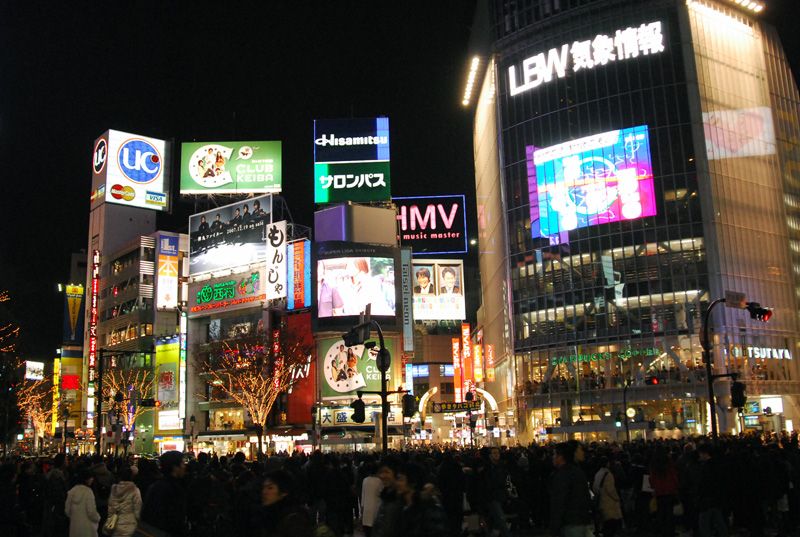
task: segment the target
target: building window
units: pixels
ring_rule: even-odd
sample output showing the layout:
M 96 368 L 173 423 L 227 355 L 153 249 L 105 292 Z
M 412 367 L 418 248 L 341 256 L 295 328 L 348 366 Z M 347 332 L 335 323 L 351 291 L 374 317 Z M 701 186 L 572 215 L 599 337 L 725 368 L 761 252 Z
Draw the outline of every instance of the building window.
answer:
M 442 382 L 440 385 L 440 393 L 443 395 L 454 395 L 455 393 L 455 387 L 453 382 Z

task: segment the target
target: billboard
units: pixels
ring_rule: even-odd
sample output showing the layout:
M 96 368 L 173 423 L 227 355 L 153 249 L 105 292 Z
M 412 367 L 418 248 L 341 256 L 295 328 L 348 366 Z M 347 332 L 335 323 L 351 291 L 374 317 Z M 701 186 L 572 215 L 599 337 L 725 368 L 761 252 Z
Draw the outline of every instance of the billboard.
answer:
M 92 159 L 93 181 L 94 190 L 92 194 L 93 202 L 103 199 L 105 202 L 161 211 L 168 209 L 169 167 L 166 150 L 166 141 L 113 130 L 109 130 L 95 141 Z
M 194 142 L 181 144 L 181 161 L 180 190 L 181 194 L 231 194 L 254 193 L 277 193 L 281 191 L 282 172 L 281 149 L 281 141 L 239 141 L 237 142 Z
M 252 307 L 254 303 L 267 301 L 267 297 L 265 289 L 266 275 L 264 268 L 258 270 L 248 271 L 227 276 L 194 282 L 189 287 L 188 305 L 189 309 L 188 317 L 196 317 L 214 312 L 231 311 L 248 307 Z
M 179 269 L 178 264 L 179 236 L 160 234 L 158 239 L 157 268 L 157 272 L 158 276 L 156 284 L 156 308 L 176 309 L 178 303 L 178 297 Z
M 291 310 L 311 307 L 311 241 L 307 239 L 303 239 L 287 243 L 287 309 Z
M 390 197 L 390 174 L 389 121 L 386 117 L 325 120 L 314 120 L 314 149 L 315 203 L 328 203 L 346 201 L 388 201 Z
M 318 243 L 317 258 L 317 318 L 358 316 L 365 311 L 367 304 L 371 304 L 371 315 L 377 317 L 393 317 L 396 311 L 397 299 L 397 284 L 395 274 L 397 248 L 381 247 L 341 242 Z
M 298 368 L 295 373 L 294 383 L 288 393 L 286 412 L 288 422 L 293 424 L 308 423 L 312 420 L 310 410 L 316 399 L 315 381 L 316 369 L 313 353 L 308 358 L 306 367 Z M 287 328 L 290 334 L 297 338 L 310 347 L 313 345 L 313 337 L 311 325 L 311 315 L 308 311 L 295 314 L 287 315 L 286 320 Z
M 392 201 L 397 207 L 398 237 L 402 246 L 411 246 L 415 256 L 420 255 L 463 253 L 467 252 L 467 233 L 464 195 L 441 195 L 439 196 L 393 197 Z
M 534 237 L 546 237 L 574 229 L 607 223 L 656 215 L 656 205 L 648 130 L 648 126 L 636 126 L 602 133 L 544 148 L 527 147 L 528 179 L 531 213 L 532 233 Z
M 415 320 L 462 320 L 466 319 L 463 261 L 452 259 L 427 259 L 423 261 L 415 260 L 412 264 L 413 290 L 413 315 Z
M 776 143 L 771 110 L 767 107 L 721 110 L 702 113 L 707 155 L 708 160 L 741 157 L 769 155 L 776 153 Z
M 25 363 L 26 367 L 25 372 L 25 379 L 30 380 L 44 380 L 44 363 L 36 361 L 26 361 Z
M 333 399 L 349 396 L 354 396 L 357 390 L 375 391 L 380 390 L 381 380 L 381 374 L 376 361 L 378 350 L 377 346 L 368 349 L 365 345 L 346 346 L 343 340 L 338 338 L 329 338 L 318 341 L 318 367 L 321 375 L 320 388 L 323 399 Z M 386 339 L 385 343 L 393 358 L 392 366 L 387 374 L 390 387 L 397 376 L 394 373 L 400 361 L 395 352 L 394 340 Z
M 286 245 L 287 221 L 278 221 L 267 225 L 267 252 L 266 256 L 267 262 L 266 274 L 267 278 L 265 282 L 267 299 L 271 300 L 287 297 L 287 260 Z
M 65 343 L 69 342 L 82 346 L 83 341 L 84 301 L 84 286 L 80 284 L 66 284 L 65 289 L 64 316 L 63 334 Z
M 265 260 L 267 255 L 266 226 L 272 219 L 272 195 L 266 195 L 241 201 L 191 216 L 189 220 L 190 252 L 189 251 L 190 276 L 220 269 L 234 267 Z
M 173 410 L 177 411 L 179 402 L 178 383 L 179 347 L 179 338 L 175 336 L 167 338 L 158 338 L 155 343 L 156 359 L 156 398 L 161 404 L 160 408 L 163 410 Z

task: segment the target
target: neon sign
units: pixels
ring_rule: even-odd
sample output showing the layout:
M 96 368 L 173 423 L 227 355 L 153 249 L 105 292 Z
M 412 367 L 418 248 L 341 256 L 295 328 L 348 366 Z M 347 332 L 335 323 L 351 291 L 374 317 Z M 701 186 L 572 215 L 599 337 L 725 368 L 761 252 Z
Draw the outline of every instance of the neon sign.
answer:
M 254 272 L 249 276 L 238 281 L 234 280 L 204 285 L 197 294 L 197 304 L 202 305 L 214 301 L 230 300 L 235 299 L 236 295 L 243 296 L 251 295 L 260 289 L 260 276 L 258 272 Z
M 556 78 L 564 78 L 569 70 L 576 72 L 619 61 L 663 52 L 665 48 L 661 21 L 657 21 L 634 27 L 630 27 L 616 31 L 613 36 L 602 34 L 595 36 L 592 40 L 577 41 L 530 56 L 522 61 L 520 79 L 517 74 L 517 66 L 513 65 L 508 68 L 509 93 L 512 97 L 533 89 Z

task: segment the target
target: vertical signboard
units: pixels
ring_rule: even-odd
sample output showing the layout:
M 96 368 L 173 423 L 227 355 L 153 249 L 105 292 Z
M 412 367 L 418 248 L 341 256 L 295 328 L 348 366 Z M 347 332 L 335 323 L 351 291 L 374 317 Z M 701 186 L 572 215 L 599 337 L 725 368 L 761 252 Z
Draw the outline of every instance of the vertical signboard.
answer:
M 99 288 L 100 281 L 101 259 L 99 250 L 94 250 L 92 254 L 92 267 L 90 307 L 88 328 L 89 340 L 88 363 L 87 415 L 87 428 L 93 428 L 94 418 L 94 407 L 95 401 L 94 394 L 97 369 L 97 334 L 98 312 Z
M 401 248 L 401 295 L 402 313 L 403 335 L 403 352 L 414 352 L 413 325 L 414 325 L 412 299 L 412 286 L 411 282 L 412 262 L 412 250 L 409 248 Z
M 180 344 L 179 337 L 163 338 L 157 341 L 155 346 L 156 354 L 156 397 L 161 406 L 158 415 L 158 430 L 174 430 L 180 428 L 179 415 L 179 405 L 180 401 L 178 376 L 179 372 L 180 350 Z
M 178 302 L 178 250 L 179 236 L 160 235 L 158 245 L 158 278 L 156 284 L 156 305 L 158 309 L 176 309 Z
M 292 241 L 287 246 L 287 309 L 291 310 L 311 307 L 311 242 L 307 239 Z
M 61 358 L 55 358 L 53 368 L 53 398 L 52 407 L 51 430 L 51 436 L 55 435 L 59 417 L 58 408 L 60 401 L 60 392 L 59 388 L 60 384 L 61 364 Z
M 486 380 L 489 382 L 495 382 L 495 348 L 493 344 L 486 344 Z
M 287 297 L 286 266 L 286 232 L 287 230 L 286 221 L 279 221 L 267 225 L 267 276 L 266 295 L 268 300 L 283 298 Z
M 474 367 L 473 369 L 474 379 L 476 383 L 483 382 L 483 349 L 481 343 L 475 343 L 473 347 L 473 353 Z
M 78 344 L 82 344 L 83 338 L 83 322 L 84 294 L 84 286 L 79 284 L 69 284 L 65 286 L 65 305 L 64 328 L 64 334 L 65 342 L 69 342 Z
M 314 143 L 315 203 L 330 203 L 344 201 L 389 201 L 390 194 L 389 120 L 385 117 L 330 120 L 315 120 L 314 125 Z
M 289 396 L 287 402 L 287 421 L 292 424 L 311 423 L 311 408 L 316 400 L 316 365 L 314 361 L 312 351 L 307 358 L 305 367 L 297 367 L 295 371 L 292 385 L 288 392 Z M 286 319 L 286 327 L 293 338 L 302 343 L 303 347 L 311 348 L 313 344 L 313 338 L 311 326 L 311 312 L 300 312 L 300 313 L 288 315 Z
M 469 390 L 471 385 L 474 383 L 474 363 L 472 359 L 471 329 L 470 324 L 465 322 L 461 326 L 461 344 L 463 371 L 463 381 L 465 392 Z
M 179 419 L 185 419 L 186 413 L 186 393 L 187 385 L 186 380 L 187 368 L 186 364 L 187 360 L 187 313 L 182 311 L 180 315 L 179 326 Z
M 463 373 L 461 365 L 461 359 L 460 338 L 455 337 L 451 339 L 452 349 L 452 355 L 454 375 L 454 385 L 455 401 L 463 401 Z

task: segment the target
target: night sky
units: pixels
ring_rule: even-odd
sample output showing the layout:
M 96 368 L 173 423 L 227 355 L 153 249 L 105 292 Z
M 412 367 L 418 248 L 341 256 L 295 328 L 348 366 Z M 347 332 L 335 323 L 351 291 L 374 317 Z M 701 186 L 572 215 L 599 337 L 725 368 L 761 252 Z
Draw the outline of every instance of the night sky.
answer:
M 62 303 L 55 284 L 68 278 L 70 252 L 86 249 L 91 175 L 90 160 L 93 140 L 110 128 L 174 141 L 278 140 L 283 142 L 283 194 L 297 223 L 313 224 L 313 119 L 320 118 L 389 116 L 391 128 L 392 190 L 398 196 L 466 193 L 474 201 L 471 114 L 460 105 L 468 60 L 467 48 L 476 0 L 277 2 L 94 2 L 92 8 L 75 8 L 72 3 L 13 0 L 0 9 L 0 149 L 7 160 L 3 178 L 0 248 L 0 288 L 12 293 L 8 312 L 23 329 L 18 348 L 24 358 L 52 358 L 61 341 Z M 796 75 L 800 67 L 800 37 L 795 29 L 799 11 L 796 0 L 768 1 L 764 17 L 777 25 Z M 159 216 L 159 229 L 184 231 L 193 205 L 189 200 L 173 202 L 173 215 Z M 173 162 L 173 185 L 177 185 L 177 153 Z

